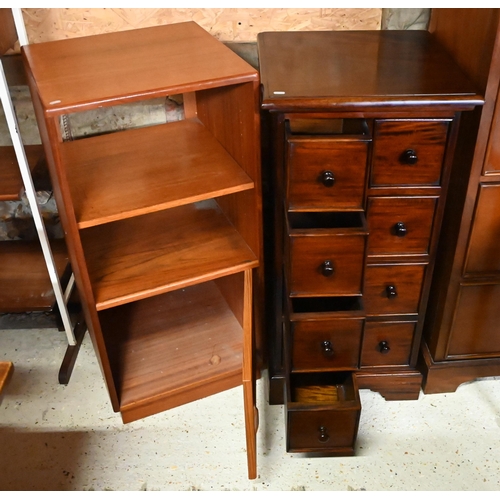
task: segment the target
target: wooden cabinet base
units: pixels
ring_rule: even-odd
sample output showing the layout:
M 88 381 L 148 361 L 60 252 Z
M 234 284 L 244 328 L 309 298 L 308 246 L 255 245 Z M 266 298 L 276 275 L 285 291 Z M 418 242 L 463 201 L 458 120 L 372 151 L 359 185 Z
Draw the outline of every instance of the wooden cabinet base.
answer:
M 464 383 L 473 381 L 479 378 L 496 376 L 500 376 L 500 358 L 494 359 L 490 358 L 486 359 L 443 361 L 434 361 L 425 343 L 422 347 L 418 366 L 423 374 L 423 380 L 422 387 L 424 394 L 435 394 L 440 393 L 455 392 L 460 385 Z
M 356 372 L 356 376 L 359 389 L 368 389 L 380 393 L 383 398 L 388 401 L 397 400 L 415 400 L 419 398 L 420 391 L 422 380 L 422 375 L 418 370 L 409 368 L 402 368 L 400 369 L 381 370 L 379 371 L 371 370 L 366 372 L 362 371 Z

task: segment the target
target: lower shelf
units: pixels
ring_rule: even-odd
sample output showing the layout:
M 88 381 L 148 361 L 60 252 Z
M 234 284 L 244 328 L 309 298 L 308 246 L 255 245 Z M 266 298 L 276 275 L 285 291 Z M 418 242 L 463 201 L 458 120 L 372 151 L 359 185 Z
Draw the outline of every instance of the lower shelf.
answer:
M 102 311 L 99 315 L 120 404 L 120 412 L 125 423 L 193 401 L 242 384 L 243 342 L 243 328 L 222 294 L 219 279 Z M 221 280 L 242 278 L 239 295 L 243 298 L 243 272 Z

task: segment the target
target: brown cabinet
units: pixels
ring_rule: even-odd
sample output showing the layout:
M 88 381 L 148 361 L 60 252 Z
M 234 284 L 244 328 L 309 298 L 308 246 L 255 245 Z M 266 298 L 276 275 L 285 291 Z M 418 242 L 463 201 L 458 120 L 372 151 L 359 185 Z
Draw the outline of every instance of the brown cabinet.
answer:
M 422 376 L 416 365 L 427 301 L 461 112 L 472 110 L 483 102 L 471 83 L 427 31 L 323 32 L 259 33 L 258 41 L 263 97 L 263 122 L 271 131 L 269 143 L 264 142 L 264 180 L 269 189 L 269 209 L 266 216 L 267 268 L 270 403 L 286 405 L 287 451 L 339 455 L 354 454 L 361 405 L 358 389 L 368 388 L 380 392 L 386 399 L 414 399 L 419 397 Z
M 193 22 L 189 22 L 23 46 L 26 68 L 70 257 L 87 322 L 113 406 L 125 423 L 243 384 L 248 470 L 249 478 L 256 478 L 256 440 L 257 414 L 255 388 L 259 324 L 260 285 L 259 262 L 262 244 L 259 130 L 259 76 L 255 69 Z M 175 95 L 184 103 L 184 120 L 63 141 L 60 123 L 66 114 Z
M 432 285 L 422 344 L 420 366 L 424 376 L 423 389 L 425 393 L 452 392 L 462 383 L 481 377 L 500 376 L 500 148 L 500 9 L 436 9 L 432 11 L 430 29 L 475 82 L 486 98 L 483 108 L 464 118 L 459 135 L 460 149 L 453 164 L 450 181 L 451 187 L 444 215 L 443 230 L 439 243 L 436 273 Z

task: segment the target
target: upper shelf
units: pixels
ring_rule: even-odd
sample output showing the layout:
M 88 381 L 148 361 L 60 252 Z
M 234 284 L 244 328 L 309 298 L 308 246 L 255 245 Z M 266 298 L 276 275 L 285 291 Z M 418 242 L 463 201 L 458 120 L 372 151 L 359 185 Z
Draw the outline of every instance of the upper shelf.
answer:
M 194 22 L 189 22 L 27 45 L 21 48 L 36 82 L 42 104 L 48 114 L 65 113 L 137 100 L 194 91 L 250 81 L 258 81 L 258 72 L 251 66 Z
M 255 184 L 214 137 L 197 120 L 184 120 L 157 126 L 130 130 L 68 142 L 61 144 L 61 160 L 65 167 L 79 227 L 83 228 L 177 206 L 253 188 Z

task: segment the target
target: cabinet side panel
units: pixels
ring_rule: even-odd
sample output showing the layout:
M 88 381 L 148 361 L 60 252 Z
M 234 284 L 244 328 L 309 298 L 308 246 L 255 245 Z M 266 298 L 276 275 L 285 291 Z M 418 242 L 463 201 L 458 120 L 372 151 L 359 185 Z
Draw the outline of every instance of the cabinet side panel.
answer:
M 264 266 L 263 257 L 261 171 L 259 81 L 252 81 L 243 84 L 231 85 L 196 92 L 197 117 L 224 147 L 254 182 L 254 189 L 218 198 L 218 204 L 260 261 L 260 265 L 254 272 L 254 298 L 256 350 L 263 353 L 262 335 L 264 316 Z
M 79 291 L 85 318 L 103 375 L 106 381 L 110 397 L 114 411 L 118 411 L 119 406 L 117 394 L 109 364 L 107 361 L 106 348 L 102 336 L 100 325 L 95 307 L 95 301 L 91 287 L 79 234 L 66 178 L 62 169 L 58 152 L 58 145 L 60 141 L 60 135 L 58 129 L 57 118 L 50 118 L 46 119 L 41 102 L 38 97 L 36 84 L 31 73 L 27 67 L 27 77 L 38 126 L 45 152 L 58 211 L 65 234 L 65 238 L 69 256 L 77 287 Z

